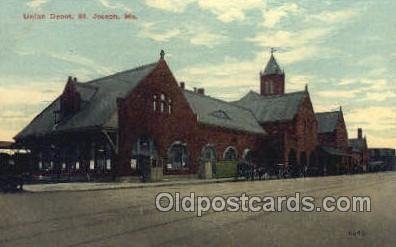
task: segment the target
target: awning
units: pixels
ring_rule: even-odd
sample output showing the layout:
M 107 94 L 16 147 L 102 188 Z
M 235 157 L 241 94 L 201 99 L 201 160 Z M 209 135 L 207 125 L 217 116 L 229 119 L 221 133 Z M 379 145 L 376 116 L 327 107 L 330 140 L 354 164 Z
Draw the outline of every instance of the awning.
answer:
M 0 149 L 14 149 L 14 142 L 6 141 L 0 141 Z

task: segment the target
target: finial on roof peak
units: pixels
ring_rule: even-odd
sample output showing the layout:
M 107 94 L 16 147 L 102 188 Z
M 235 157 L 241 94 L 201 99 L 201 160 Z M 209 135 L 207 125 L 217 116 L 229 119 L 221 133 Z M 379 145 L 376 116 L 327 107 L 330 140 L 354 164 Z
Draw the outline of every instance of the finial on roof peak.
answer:
M 339 111 L 342 112 L 342 106 L 340 104 Z
M 162 48 L 160 54 L 160 59 L 164 59 L 165 53 L 165 52 Z
M 275 48 L 271 48 L 270 52 L 271 54 L 271 55 L 267 64 L 262 73 L 264 75 L 279 74 L 279 75 L 284 73 L 278 64 L 273 54 L 276 50 L 277 51 Z
M 308 84 L 305 84 L 305 91 L 308 92 Z

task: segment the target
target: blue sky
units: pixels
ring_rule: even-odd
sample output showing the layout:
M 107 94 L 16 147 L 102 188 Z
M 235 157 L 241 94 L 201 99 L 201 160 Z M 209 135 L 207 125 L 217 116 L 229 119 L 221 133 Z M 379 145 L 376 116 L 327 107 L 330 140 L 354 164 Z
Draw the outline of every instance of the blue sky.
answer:
M 396 49 L 394 43 L 396 39 L 396 1 L 387 0 L 381 1 L 370 0 L 358 1 L 323 1 L 307 0 L 303 1 L 237 0 L 218 1 L 206 0 L 152 0 L 130 1 L 114 0 L 70 1 L 52 0 L 18 1 L 7 0 L 0 2 L 0 46 L 0 140 L 9 140 L 61 92 L 68 75 L 76 76 L 81 82 L 156 61 L 159 57 L 160 48 L 166 50 L 166 59 L 178 81 L 186 81 L 187 87 L 205 87 L 207 94 L 226 100 L 236 100 L 250 90 L 259 90 L 258 74 L 268 60 L 270 47 L 280 47 L 276 56 L 286 74 L 286 91 L 302 90 L 308 84 L 315 111 L 335 110 L 342 104 L 350 137 L 356 137 L 356 127 L 362 127 L 371 147 L 387 146 L 396 148 Z M 132 13 L 137 16 L 138 20 L 66 20 L 62 21 L 46 20 L 23 20 L 23 13 L 40 14 L 74 14 L 85 13 L 89 16 L 96 14 L 117 14 Z

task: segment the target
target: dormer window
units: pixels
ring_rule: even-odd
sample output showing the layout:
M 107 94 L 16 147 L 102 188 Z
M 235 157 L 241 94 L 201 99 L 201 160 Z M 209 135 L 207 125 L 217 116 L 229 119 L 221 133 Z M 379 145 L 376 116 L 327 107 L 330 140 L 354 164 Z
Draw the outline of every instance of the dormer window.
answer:
M 221 110 L 220 110 L 213 112 L 210 114 L 218 118 L 225 119 L 231 119 L 227 114 L 227 113 Z

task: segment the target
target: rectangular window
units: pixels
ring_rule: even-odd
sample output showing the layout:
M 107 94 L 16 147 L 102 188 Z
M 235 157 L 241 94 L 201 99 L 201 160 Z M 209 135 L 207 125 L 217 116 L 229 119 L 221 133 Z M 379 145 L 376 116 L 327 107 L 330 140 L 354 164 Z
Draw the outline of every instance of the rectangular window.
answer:
M 136 169 L 137 163 L 136 159 L 131 159 L 131 163 L 130 166 L 131 164 L 131 169 Z
M 160 110 L 162 112 L 164 112 L 165 105 L 164 102 L 161 101 Z
M 111 161 L 112 160 L 108 159 L 106 161 L 106 168 L 107 170 L 111 170 Z
M 94 170 L 95 166 L 94 164 L 94 160 L 90 160 L 90 170 Z

